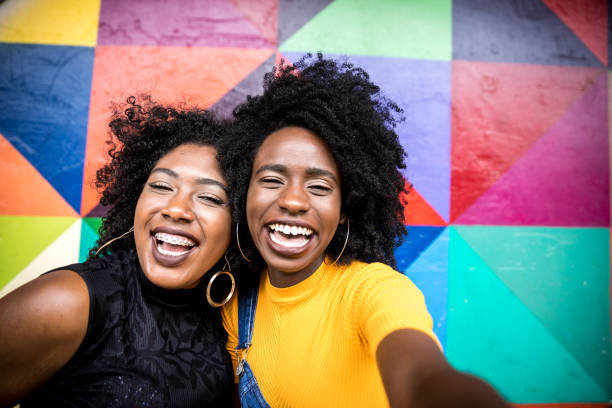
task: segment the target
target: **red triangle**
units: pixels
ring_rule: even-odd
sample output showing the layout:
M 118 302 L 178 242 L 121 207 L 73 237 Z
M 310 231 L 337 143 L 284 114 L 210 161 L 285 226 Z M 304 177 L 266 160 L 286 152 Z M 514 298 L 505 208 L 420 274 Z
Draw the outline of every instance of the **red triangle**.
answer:
M 19 151 L 12 146 L 10 142 L 0 135 L 0 179 L 0 188 L 4 193 L 0 199 L 0 214 L 5 215 L 67 216 L 76 216 L 75 212 L 65 200 L 37 170 L 23 157 Z
M 81 215 L 89 213 L 98 203 L 99 197 L 93 185 L 97 169 L 104 165 L 108 159 L 107 151 L 108 127 L 111 111 L 110 103 L 122 103 L 131 95 L 149 94 L 155 102 L 180 106 L 207 108 L 212 105 L 274 53 L 275 49 L 248 49 L 184 47 L 116 46 L 96 46 L 88 127 L 88 135 L 85 159 Z
M 587 1 L 565 0 L 542 0 L 559 18 L 564 24 L 568 26 L 585 45 L 601 60 L 604 65 L 607 65 L 608 55 L 608 9 L 607 0 L 591 0 Z
M 405 225 L 411 225 L 442 226 L 446 226 L 447 224 L 444 220 L 427 202 L 418 192 L 414 187 L 410 188 L 407 184 L 408 194 L 402 194 L 401 197 L 405 203 L 404 211 Z
M 451 221 L 453 221 L 483 193 L 526 151 L 562 117 L 567 110 L 595 81 L 602 72 L 601 68 L 546 66 L 535 65 L 460 61 L 453 61 L 452 76 L 452 136 L 451 159 Z
M 230 0 L 231 4 L 243 14 L 245 18 L 251 22 L 261 34 L 263 38 L 267 40 L 273 45 L 277 44 L 278 22 L 278 0 L 266 0 L 250 1 Z

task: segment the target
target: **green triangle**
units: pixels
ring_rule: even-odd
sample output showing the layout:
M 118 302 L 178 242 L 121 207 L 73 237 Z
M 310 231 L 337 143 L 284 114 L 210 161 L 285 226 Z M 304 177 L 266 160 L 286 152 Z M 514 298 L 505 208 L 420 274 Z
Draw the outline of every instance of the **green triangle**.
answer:
M 417 0 L 337 0 L 329 5 L 280 46 L 280 51 L 312 52 L 321 51 L 334 54 L 346 54 L 441 60 L 447 61 L 451 59 L 452 47 L 452 23 L 451 0 L 430 0 L 426 2 Z
M 83 262 L 87 259 L 89 251 L 94 245 L 97 240 L 99 236 L 98 232 L 99 228 L 102 223 L 102 218 L 96 218 L 93 217 L 89 218 L 83 218 L 83 221 L 81 229 L 81 235 L 79 251 L 79 262 Z
M 520 302 L 459 234 L 456 228 L 451 228 L 450 233 L 447 335 L 446 351 L 449 361 L 458 369 L 468 371 L 488 381 L 513 403 L 583 402 L 607 402 L 611 396 L 584 369 L 582 365 L 558 342 L 525 305 Z
M 456 227 L 459 233 L 503 282 L 531 311 L 549 331 L 583 366 L 593 379 L 612 394 L 612 350 L 610 346 L 610 252 L 609 231 L 603 228 L 500 227 Z
M 3 261 L 3 266 L 0 272 L 0 288 L 5 285 L 76 221 L 76 217 L 44 217 L 22 216 L 0 216 L 0 257 Z

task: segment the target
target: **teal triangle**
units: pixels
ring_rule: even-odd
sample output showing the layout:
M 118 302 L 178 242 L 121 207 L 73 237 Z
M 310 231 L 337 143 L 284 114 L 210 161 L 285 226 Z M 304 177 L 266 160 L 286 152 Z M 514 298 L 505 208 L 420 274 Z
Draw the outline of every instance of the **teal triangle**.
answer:
M 450 228 L 449 281 L 446 352 L 450 363 L 458 369 L 468 371 L 490 382 L 506 398 L 514 403 L 589 402 L 607 402 L 611 394 L 593 380 L 580 363 L 560 344 L 531 312 L 503 283 L 454 228 Z
M 583 366 L 593 379 L 612 394 L 612 350 L 610 346 L 610 253 L 609 230 L 602 228 L 499 227 L 455 227 L 461 235 L 511 291 L 521 300 L 550 332 Z
M 97 240 L 99 236 L 98 231 L 100 226 L 102 222 L 102 218 L 83 218 L 81 230 L 81 235 L 79 253 L 79 262 L 83 262 L 87 259 L 89 251 L 94 245 Z
M 337 0 L 331 3 L 280 46 L 280 51 L 301 51 L 305 52 L 320 51 L 327 53 L 379 56 L 407 58 L 441 60 L 447 61 L 451 60 L 452 26 L 451 0 L 430 0 L 426 2 L 417 0 Z

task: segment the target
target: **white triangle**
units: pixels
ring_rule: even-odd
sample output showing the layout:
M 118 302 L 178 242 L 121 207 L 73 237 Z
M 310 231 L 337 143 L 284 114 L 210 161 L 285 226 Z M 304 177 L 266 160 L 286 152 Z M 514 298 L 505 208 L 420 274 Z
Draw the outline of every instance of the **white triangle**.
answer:
M 82 221 L 80 218 L 45 249 L 8 283 L 4 287 L 0 289 L 0 297 L 20 286 L 39 276 L 43 273 L 55 268 L 79 262 L 79 251 Z

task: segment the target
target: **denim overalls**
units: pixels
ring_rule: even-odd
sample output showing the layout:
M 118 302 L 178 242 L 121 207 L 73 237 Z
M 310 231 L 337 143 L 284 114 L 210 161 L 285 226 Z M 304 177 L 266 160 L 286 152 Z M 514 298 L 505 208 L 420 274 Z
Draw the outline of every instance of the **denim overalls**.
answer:
M 239 377 L 239 396 L 242 408 L 268 408 L 270 407 L 264 398 L 259 387 L 255 377 L 246 359 L 246 355 L 251 343 L 258 293 L 258 285 L 253 285 L 244 291 L 239 291 L 238 306 L 238 334 L 239 340 L 235 351 L 238 358 L 238 364 L 236 373 Z

